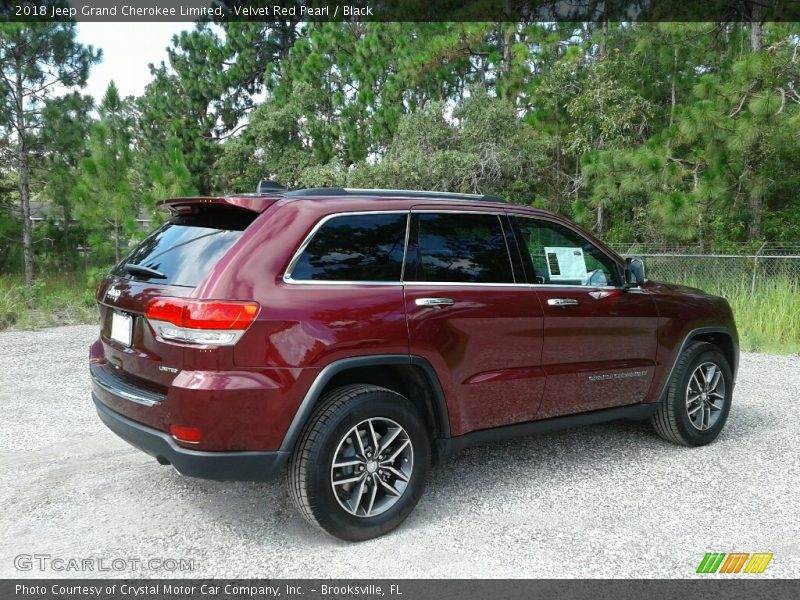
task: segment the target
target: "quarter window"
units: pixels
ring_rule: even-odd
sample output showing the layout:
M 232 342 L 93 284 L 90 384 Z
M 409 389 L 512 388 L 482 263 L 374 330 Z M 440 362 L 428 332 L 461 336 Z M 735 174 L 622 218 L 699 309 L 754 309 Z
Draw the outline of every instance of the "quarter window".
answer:
M 409 249 L 409 261 L 405 277 L 406 281 L 485 283 L 514 283 L 514 276 L 500 219 L 497 215 L 464 213 L 413 213 Z
M 408 213 L 376 213 L 375 214 L 345 215 L 332 218 L 320 227 L 302 253 L 290 272 L 293 280 L 399 282 L 401 277 Z
M 531 283 L 558 285 L 605 286 L 621 286 L 617 265 L 613 260 L 576 232 L 553 222 L 522 217 L 512 217 L 517 225 L 523 259 L 528 269 L 532 270 Z

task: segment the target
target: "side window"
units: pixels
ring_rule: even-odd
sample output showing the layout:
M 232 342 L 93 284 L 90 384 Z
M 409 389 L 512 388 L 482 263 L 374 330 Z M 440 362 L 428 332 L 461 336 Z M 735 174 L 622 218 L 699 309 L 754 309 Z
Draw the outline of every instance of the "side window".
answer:
M 505 237 L 498 215 L 470 213 L 412 213 L 408 263 L 405 281 L 453 282 L 474 283 L 514 283 L 514 278 Z
M 406 233 L 407 213 L 376 213 L 374 214 L 344 215 L 330 219 L 321 226 L 290 270 L 290 276 L 292 280 L 324 281 L 400 282 Z
M 587 240 L 577 233 L 556 223 L 524 217 L 514 217 L 520 237 L 521 250 L 524 255 L 526 248 L 530 257 L 530 262 L 526 264 L 532 269 L 531 283 L 558 285 L 605 286 L 621 286 L 618 269 L 615 262 Z

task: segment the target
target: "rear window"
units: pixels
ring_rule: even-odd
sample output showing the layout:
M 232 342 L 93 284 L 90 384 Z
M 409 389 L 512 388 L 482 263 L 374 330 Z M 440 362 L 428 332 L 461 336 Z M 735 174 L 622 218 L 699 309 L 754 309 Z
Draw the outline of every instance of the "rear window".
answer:
M 242 234 L 257 215 L 249 211 L 216 208 L 203 210 L 197 214 L 175 216 L 148 236 L 122 261 L 113 269 L 113 274 L 119 277 L 141 281 L 151 281 L 155 283 L 191 287 L 196 287 L 223 255 Z
M 347 215 L 331 218 L 322 225 L 305 248 L 295 264 L 290 269 L 290 276 L 293 280 L 324 281 L 399 282 L 402 270 L 407 220 L 407 213 L 375 213 L 371 214 Z

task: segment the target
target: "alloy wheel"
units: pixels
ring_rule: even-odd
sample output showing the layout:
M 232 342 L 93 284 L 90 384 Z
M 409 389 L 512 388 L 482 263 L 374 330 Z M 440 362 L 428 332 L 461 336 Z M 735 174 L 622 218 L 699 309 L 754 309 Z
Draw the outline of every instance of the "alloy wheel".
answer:
M 348 431 L 337 446 L 331 469 L 331 483 L 335 497 L 342 508 L 350 514 L 359 517 L 373 517 L 386 511 L 396 504 L 406 490 L 413 471 L 413 446 L 405 429 L 392 419 L 376 417 L 362 421 Z
M 690 422 L 697 429 L 701 431 L 707 430 L 714 426 L 721 414 L 725 403 L 725 381 L 719 366 L 712 362 L 704 362 L 697 367 L 690 377 L 686 392 L 686 407 Z

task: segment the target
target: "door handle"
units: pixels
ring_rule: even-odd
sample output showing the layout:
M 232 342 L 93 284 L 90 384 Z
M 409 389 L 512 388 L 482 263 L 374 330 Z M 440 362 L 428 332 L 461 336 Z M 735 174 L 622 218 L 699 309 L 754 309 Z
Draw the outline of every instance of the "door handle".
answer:
M 441 307 L 450 306 L 454 305 L 454 300 L 447 298 L 417 298 L 415 301 L 415 305 L 423 307 Z
M 547 304 L 550 306 L 562 307 L 578 305 L 579 303 L 576 299 L 570 298 L 551 298 L 547 300 Z

